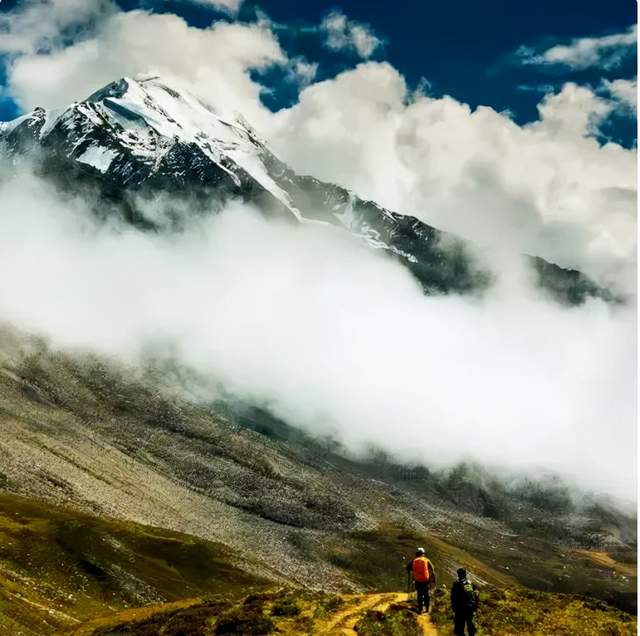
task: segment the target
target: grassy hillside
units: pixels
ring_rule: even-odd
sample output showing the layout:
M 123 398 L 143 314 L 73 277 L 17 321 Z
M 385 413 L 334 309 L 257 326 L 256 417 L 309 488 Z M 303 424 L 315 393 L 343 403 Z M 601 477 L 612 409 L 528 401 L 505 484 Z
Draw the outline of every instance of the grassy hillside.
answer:
M 486 633 L 498 636 L 515 633 L 556 634 L 632 634 L 636 619 L 598 600 L 526 590 L 510 577 L 444 541 L 392 526 L 381 526 L 377 531 L 354 533 L 327 544 L 325 556 L 369 593 L 362 594 L 333 594 L 292 587 L 276 587 L 261 566 L 228 547 L 183 534 L 119 520 L 107 519 L 4 493 L 0 495 L 0 633 L 39 635 L 69 633 L 78 636 L 157 636 L 236 634 L 328 634 L 343 624 L 360 634 L 399 636 L 422 633 L 404 593 L 406 582 L 403 557 L 419 542 L 425 545 L 440 576 L 440 585 L 449 583 L 451 567 L 464 562 L 482 584 L 482 611 L 480 619 Z M 446 594 L 440 587 L 435 596 L 433 619 L 443 629 L 450 621 Z M 312 553 L 308 558 L 313 565 L 319 557 Z
M 177 533 L 128 522 L 103 519 L 6 494 L 0 494 L 0 633 L 35 634 L 57 633 L 91 617 L 100 616 L 127 608 L 209 594 L 217 594 L 232 599 L 246 594 L 248 589 L 264 586 L 265 580 L 237 567 L 238 558 L 228 547 Z
M 250 595 L 238 602 L 225 602 L 215 599 L 193 604 L 186 608 L 157 607 L 152 615 L 141 617 L 119 615 L 111 618 L 109 624 L 89 625 L 75 632 L 76 636 L 180 636 L 184 635 L 211 636 L 226 634 L 259 635 L 276 633 L 291 636 L 307 634 L 323 636 L 352 634 L 366 636 L 414 636 L 451 633 L 451 621 L 445 593 L 438 590 L 430 620 L 416 615 L 413 606 L 406 594 L 378 594 L 343 596 L 317 593 L 312 594 L 285 589 Z M 633 636 L 637 627 L 635 618 L 601 603 L 596 603 L 575 597 L 517 589 L 502 591 L 488 588 L 483 591 L 483 606 L 477 618 L 481 633 L 492 636 L 512 636 L 517 633 L 535 636 L 572 636 L 578 634 L 585 636 Z
M 514 578 L 500 572 L 476 558 L 471 554 L 432 535 L 416 532 L 406 527 L 388 524 L 382 524 L 374 530 L 350 534 L 331 542 L 327 550 L 328 557 L 331 562 L 349 572 L 351 577 L 367 590 L 393 591 L 406 588 L 407 582 L 406 564 L 418 545 L 423 546 L 433 563 L 436 572 L 444 576 L 449 572 L 454 571 L 463 563 L 474 572 L 483 582 L 500 587 L 517 583 Z
M 494 636 L 510 636 L 514 634 L 527 634 L 533 636 L 573 636 L 579 634 L 583 636 L 634 636 L 637 632 L 637 623 L 636 618 L 604 603 L 571 595 L 553 594 L 520 588 L 511 588 L 503 590 L 487 587 L 481 590 L 481 602 L 478 614 L 478 627 L 482 633 Z M 435 599 L 432 615 L 433 621 L 445 634 L 447 629 L 452 623 L 452 617 L 448 603 L 448 593 L 439 589 Z

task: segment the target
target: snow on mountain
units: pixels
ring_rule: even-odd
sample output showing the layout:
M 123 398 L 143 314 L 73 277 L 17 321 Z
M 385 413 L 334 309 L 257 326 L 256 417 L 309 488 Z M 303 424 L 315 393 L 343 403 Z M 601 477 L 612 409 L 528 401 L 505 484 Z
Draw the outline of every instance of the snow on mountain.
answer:
M 112 161 L 117 155 L 115 151 L 102 148 L 98 146 L 91 146 L 84 151 L 77 159 L 80 162 L 94 167 L 102 172 L 106 172 L 108 169 Z

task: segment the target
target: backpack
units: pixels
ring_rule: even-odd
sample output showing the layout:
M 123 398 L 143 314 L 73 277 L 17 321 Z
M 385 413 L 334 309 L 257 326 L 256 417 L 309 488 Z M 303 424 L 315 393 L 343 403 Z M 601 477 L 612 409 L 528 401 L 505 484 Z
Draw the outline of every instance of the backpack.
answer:
M 425 557 L 416 557 L 412 563 L 412 573 L 414 581 L 422 583 L 428 582 L 430 578 L 429 565 L 429 560 Z
M 477 609 L 478 603 L 478 592 L 474 587 L 472 583 L 465 579 L 462 583 L 462 588 L 464 592 L 464 598 L 467 611 L 473 612 Z

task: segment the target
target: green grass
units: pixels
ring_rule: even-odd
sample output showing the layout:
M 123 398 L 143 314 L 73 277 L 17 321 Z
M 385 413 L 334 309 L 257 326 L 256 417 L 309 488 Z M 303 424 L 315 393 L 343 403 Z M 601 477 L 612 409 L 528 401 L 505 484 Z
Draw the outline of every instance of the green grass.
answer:
M 625 613 L 601 601 L 568 595 L 547 593 L 521 588 L 514 588 L 499 590 L 487 587 L 482 589 L 478 620 L 479 633 L 495 636 L 510 636 L 514 634 L 527 634 L 533 636 L 566 636 L 578 634 L 582 636 L 631 636 L 637 634 L 637 622 L 635 617 Z M 436 591 L 431 615 L 434 622 L 443 632 L 452 625 L 452 616 L 449 606 L 448 593 L 441 588 Z
M 398 605 L 392 605 L 386 612 L 382 612 L 374 610 L 368 610 L 355 626 L 355 631 L 364 636 L 415 636 L 417 631 L 415 614 L 406 607 Z
M 437 575 L 444 576 L 446 571 L 453 571 L 461 565 L 474 570 L 485 580 L 496 585 L 506 585 L 514 582 L 512 578 L 485 565 L 466 552 L 431 535 L 421 534 L 393 524 L 384 524 L 372 531 L 352 533 L 329 544 L 326 557 L 332 564 L 346 571 L 355 582 L 370 590 L 383 591 L 394 591 L 406 589 L 407 581 L 406 564 L 408 559 L 412 558 L 417 546 L 424 546 L 428 556 L 432 561 Z
M 346 600 L 339 595 L 289 590 L 269 591 L 267 582 L 236 567 L 236 555 L 228 547 L 183 534 L 124 521 L 100 518 L 8 494 L 0 494 L 0 633 L 59 634 L 78 627 L 78 622 L 103 617 L 83 634 L 153 636 L 213 636 L 232 633 L 267 634 L 275 630 L 283 634 L 308 634 L 345 606 Z M 373 591 L 399 591 L 406 585 L 405 559 L 410 557 L 416 545 L 424 545 L 443 584 L 452 566 L 462 564 L 503 591 L 488 586 L 483 589 L 479 624 L 484 633 L 499 636 L 518 633 L 546 636 L 570 634 L 625 636 L 635 633 L 636 619 L 600 601 L 582 597 L 532 591 L 519 586 L 515 580 L 483 564 L 468 553 L 438 539 L 388 524 L 373 531 L 353 533 L 329 541 L 324 557 L 347 572 L 354 582 Z M 357 623 L 360 634 L 402 636 L 415 630 L 415 617 L 403 606 L 392 606 L 387 612 L 367 612 Z M 446 592 L 440 588 L 435 594 L 433 621 L 446 630 L 451 622 Z M 166 602 L 179 601 L 179 605 L 161 605 Z M 151 603 L 159 603 L 158 607 L 145 608 Z
M 211 634 L 211 624 L 212 616 L 219 615 L 227 606 L 226 602 L 222 604 L 214 602 L 169 612 L 162 612 L 147 620 L 133 621 L 113 627 L 99 628 L 92 632 L 92 636 L 157 636 L 161 634 L 165 636 L 203 636 Z
M 131 607 L 211 594 L 220 594 L 230 598 L 238 598 L 254 587 L 264 587 L 265 581 L 234 566 L 236 555 L 228 547 L 179 533 L 123 521 L 98 518 L 40 502 L 2 493 L 0 497 L 0 634 L 15 630 L 16 625 L 39 634 L 55 633 L 82 620 Z
M 324 594 L 321 598 L 317 599 L 313 614 L 313 618 L 323 620 L 332 614 L 340 610 L 344 605 L 344 599 L 340 596 L 336 594 Z
M 312 632 L 315 622 L 323 619 L 342 605 L 328 602 L 333 596 L 319 593 L 310 593 L 285 589 L 254 593 L 238 601 L 213 599 L 191 607 L 167 612 L 159 608 L 158 612 L 141 620 L 128 620 L 88 632 L 92 636 L 123 636 L 127 635 L 144 636 L 216 636 L 230 634 L 241 634 L 245 636 L 260 636 L 276 632 L 292 636 Z M 316 611 L 322 606 L 334 608 L 329 613 Z
M 161 607 L 153 614 L 142 619 L 127 620 L 83 634 L 94 636 L 215 636 L 222 634 L 241 634 L 256 636 L 275 633 L 287 636 L 327 633 L 328 621 L 337 613 L 350 608 L 357 617 L 357 606 L 363 597 L 343 597 L 321 593 L 313 593 L 285 588 L 250 594 L 242 600 L 212 599 L 189 607 L 168 611 Z M 480 633 L 495 636 L 512 636 L 517 633 L 532 636 L 567 636 L 578 634 L 585 636 L 630 636 L 636 633 L 636 618 L 597 600 L 527 590 L 523 588 L 500 590 L 486 588 L 482 590 L 479 620 Z M 416 616 L 410 603 L 393 604 L 384 611 L 368 610 L 356 619 L 355 630 L 364 636 L 413 636 L 417 633 Z M 452 623 L 447 591 L 440 587 L 434 593 L 431 617 L 442 634 L 450 633 Z

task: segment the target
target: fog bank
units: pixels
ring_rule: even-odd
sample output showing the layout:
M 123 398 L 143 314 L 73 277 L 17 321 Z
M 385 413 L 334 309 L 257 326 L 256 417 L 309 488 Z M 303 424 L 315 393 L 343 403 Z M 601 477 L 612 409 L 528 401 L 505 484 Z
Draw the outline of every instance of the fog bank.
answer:
M 285 225 L 263 219 L 257 211 L 235 202 L 220 215 L 192 221 L 182 233 L 150 234 L 116 224 L 98 225 L 80 200 L 62 200 L 50 186 L 27 174 L 4 178 L 0 184 L 0 317 L 27 331 L 47 334 L 58 347 L 88 349 L 138 363 L 149 350 L 171 351 L 178 361 L 221 385 L 240 399 L 267 406 L 278 416 L 313 433 L 334 435 L 356 453 L 376 444 L 405 461 L 420 461 L 431 467 L 446 467 L 464 459 L 523 472 L 553 471 L 587 489 L 635 500 L 635 447 L 636 368 L 635 308 L 610 306 L 596 299 L 574 309 L 551 303 L 528 286 L 528 276 L 517 256 L 500 254 L 504 276 L 482 299 L 458 296 L 426 297 L 405 267 L 339 229 Z

